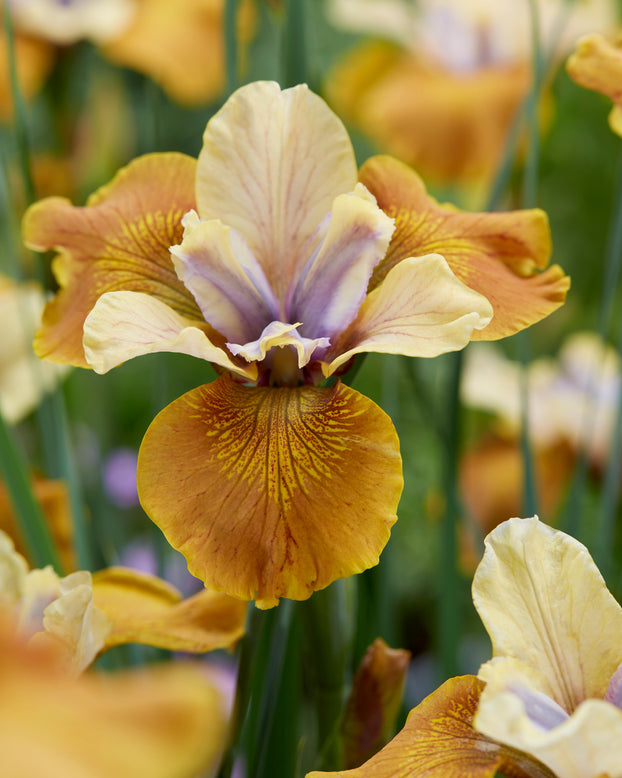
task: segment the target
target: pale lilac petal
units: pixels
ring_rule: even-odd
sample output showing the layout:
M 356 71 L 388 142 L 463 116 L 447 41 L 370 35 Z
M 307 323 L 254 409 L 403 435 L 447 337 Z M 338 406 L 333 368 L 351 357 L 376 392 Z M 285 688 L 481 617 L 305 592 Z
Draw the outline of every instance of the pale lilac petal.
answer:
M 470 289 L 456 277 L 443 257 L 435 253 L 422 257 L 405 259 L 391 269 L 381 284 L 369 294 L 363 303 L 355 320 L 341 342 L 332 361 L 323 366 L 326 375 L 330 375 L 354 355 L 361 352 L 377 352 L 423 357 L 431 357 L 462 348 L 469 342 L 474 329 L 483 329 L 492 318 L 492 307 L 486 298 Z M 332 349 L 326 358 L 327 363 L 333 355 Z
M 548 731 L 561 724 L 569 718 L 568 714 L 556 702 L 546 695 L 538 691 L 517 683 L 508 684 L 508 691 L 516 695 L 523 703 L 525 712 L 531 723 L 538 727 L 544 731 Z
M 292 278 L 302 268 L 312 252 L 312 237 L 317 227 L 331 208 L 335 197 L 353 190 L 357 181 L 356 163 L 348 135 L 342 123 L 323 101 L 304 85 L 281 91 L 275 82 L 255 82 L 238 89 L 208 124 L 204 136 L 204 144 L 198 160 L 196 192 L 198 211 L 202 219 L 219 219 L 242 235 L 265 273 L 278 298 L 283 300 Z
M 245 242 L 234 230 L 218 221 L 200 221 L 193 211 L 184 217 L 184 236 L 181 244 L 170 248 L 177 275 L 194 297 L 207 322 L 227 338 L 235 342 L 244 342 L 257 335 L 266 324 L 278 316 L 278 305 L 261 268 Z
M 301 323 L 289 324 L 278 321 L 272 321 L 263 331 L 260 337 L 255 341 L 243 344 L 226 343 L 232 354 L 241 356 L 249 362 L 264 360 L 270 349 L 278 347 L 293 346 L 297 353 L 298 367 L 301 368 L 310 362 L 314 351 L 318 348 L 322 349 L 330 346 L 330 341 L 326 338 L 318 338 L 312 339 L 301 336 L 297 331 Z
M 621 664 L 613 675 L 610 680 L 605 699 L 613 704 L 622 710 L 622 666 Z
M 331 217 L 325 228 L 326 234 L 320 246 L 303 271 L 294 292 L 287 318 L 303 321 L 303 330 L 306 335 L 331 337 L 346 328 L 355 317 L 364 299 L 373 269 L 384 256 L 394 229 L 394 223 L 376 204 L 374 199 L 362 185 L 358 185 L 355 192 L 337 197 L 333 204 Z
M 204 332 L 196 326 L 189 325 L 188 321 L 168 306 L 150 295 L 131 291 L 108 292 L 101 296 L 85 320 L 83 342 L 86 359 L 96 372 L 103 373 L 132 358 L 146 353 L 165 352 L 185 353 L 211 362 L 252 380 L 257 376 L 253 367 L 239 367 L 224 350 L 211 343 Z

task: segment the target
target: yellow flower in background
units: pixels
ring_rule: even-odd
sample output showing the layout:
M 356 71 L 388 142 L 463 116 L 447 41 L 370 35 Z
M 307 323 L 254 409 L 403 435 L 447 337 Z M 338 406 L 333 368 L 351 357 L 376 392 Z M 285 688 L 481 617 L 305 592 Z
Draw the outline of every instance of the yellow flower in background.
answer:
M 0 275 L 0 326 L 3 336 L 0 346 L 0 411 L 7 422 L 14 424 L 18 422 L 36 407 L 45 393 L 53 389 L 66 370 L 57 366 L 42 364 L 36 357 L 32 348 L 32 339 L 40 322 L 41 314 L 45 304 L 45 296 L 40 286 L 34 282 L 19 283 Z
M 29 570 L 26 560 L 16 551 L 9 536 L 0 531 L 0 619 L 13 622 L 17 634 L 30 647 L 44 645 L 52 647 L 65 674 L 73 676 L 80 674 L 104 651 L 119 644 L 138 643 L 173 650 L 202 653 L 219 648 L 231 648 L 244 633 L 245 603 L 222 594 L 204 590 L 184 601 L 177 589 L 159 578 L 129 569 L 114 567 L 97 572 L 79 571 L 60 578 L 51 567 Z
M 481 667 L 477 678 L 466 676 L 449 680 L 411 712 L 404 729 L 387 746 L 358 769 L 331 774 L 351 778 L 402 776 L 433 778 L 468 775 L 480 778 L 493 778 L 495 772 L 539 778 L 589 778 L 622 776 L 622 608 L 613 598 L 585 547 L 569 536 L 532 519 L 511 519 L 498 526 L 486 539 L 486 551 L 473 580 L 473 601 L 493 643 L 493 658 Z M 310 773 L 316 778 L 327 773 Z
M 174 4 L 167 0 L 84 0 L 68 3 L 61 0 L 8 0 L 17 33 L 19 70 L 33 71 L 33 77 L 23 76 L 24 94 L 31 95 L 40 85 L 52 64 L 52 46 L 70 45 L 80 40 L 90 40 L 100 48 L 104 56 L 117 64 L 135 69 L 156 81 L 174 100 L 191 105 L 203 104 L 218 97 L 223 92 L 225 81 L 224 45 L 224 0 L 180 0 Z M 255 6 L 253 0 L 243 0 L 238 10 L 238 36 L 243 46 L 252 38 L 255 24 Z M 10 95 L 7 81 L 6 96 Z
M 73 679 L 60 669 L 52 645 L 39 645 L 26 650 L 22 641 L 16 639 L 12 624 L 0 619 L 0 746 L 2 773 L 7 778 L 57 778 L 61 776 L 79 776 L 83 778 L 193 778 L 214 767 L 226 741 L 226 726 L 221 699 L 197 664 L 177 662 L 110 674 L 87 673 Z
M 328 101 L 348 121 L 363 131 L 378 147 L 415 166 L 430 182 L 442 185 L 463 184 L 485 191 L 501 160 L 511 124 L 531 85 L 531 37 L 530 4 L 505 0 L 493 4 L 484 0 L 391 0 L 332 0 L 328 7 L 334 25 L 374 38 L 356 47 L 339 62 L 325 82 Z M 611 29 L 617 20 L 615 4 L 609 0 L 569 3 L 558 0 L 541 0 L 537 3 L 544 52 L 568 50 L 581 33 Z
M 519 330 L 561 305 L 569 281 L 558 268 L 538 273 L 548 260 L 550 238 L 545 216 L 539 210 L 497 215 L 460 215 L 428 198 L 417 175 L 407 169 L 395 171 L 387 157 L 367 163 L 359 183 L 352 147 L 342 124 L 320 99 L 303 86 L 281 91 L 275 83 L 259 82 L 241 88 L 208 123 L 198 161 L 179 154 L 148 155 L 134 161 L 79 209 L 62 198 L 49 198 L 29 209 L 24 220 L 25 243 L 41 250 L 58 249 L 54 269 L 63 289 L 46 309 L 35 346 L 39 355 L 57 362 L 89 366 L 102 373 L 132 357 L 158 351 L 182 352 L 208 360 L 223 374 L 217 381 L 189 392 L 162 411 L 146 433 L 139 456 L 138 483 L 142 506 L 207 587 L 271 607 L 283 596 L 301 600 L 332 581 L 374 565 L 389 536 L 402 486 L 398 441 L 390 420 L 373 402 L 339 382 L 324 387 L 324 378 L 344 373 L 356 354 L 371 351 L 429 357 L 461 348 L 495 316 L 500 321 L 491 338 Z M 497 277 L 496 291 L 482 278 L 489 272 Z M 492 305 L 478 286 L 491 288 Z M 521 306 L 515 305 L 516 289 L 522 289 Z
M 603 94 L 613 100 L 614 104 L 609 116 L 609 125 L 616 134 L 622 135 L 622 100 L 621 96 L 622 74 L 622 48 L 619 43 L 612 43 L 602 35 L 594 34 L 582 38 L 578 43 L 575 51 L 569 58 L 567 62 L 567 70 L 571 78 L 579 85 Z
M 622 609 L 610 593 L 586 548 L 571 537 L 533 519 L 512 519 L 500 526 L 486 539 L 486 552 L 473 580 L 473 601 L 492 641 L 493 659 L 481 667 L 478 675 L 485 683 L 474 722 L 475 729 L 493 739 L 536 757 L 559 778 L 590 778 L 601 775 L 622 776 Z

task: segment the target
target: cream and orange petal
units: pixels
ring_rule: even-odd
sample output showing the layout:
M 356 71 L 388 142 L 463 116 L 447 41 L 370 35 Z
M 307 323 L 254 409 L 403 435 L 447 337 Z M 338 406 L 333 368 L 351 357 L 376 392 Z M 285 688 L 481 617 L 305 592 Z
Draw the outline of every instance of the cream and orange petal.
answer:
M 533 761 L 521 754 L 514 754 L 515 760 L 509 760 L 506 749 L 474 730 L 472 724 L 483 683 L 473 676 L 451 678 L 410 712 L 404 728 L 380 751 L 368 761 L 356 769 L 330 773 L 314 772 L 308 774 L 306 778 L 327 778 L 331 776 L 346 778 L 459 778 L 494 778 L 498 770 L 509 776 L 525 776 L 520 767 L 534 768 L 527 774 L 533 778 L 542 778 L 549 774 L 539 771 Z
M 380 207 L 395 220 L 396 228 L 385 258 L 375 270 L 371 283 L 373 289 L 391 269 L 405 258 L 433 252 L 442 254 L 458 277 L 467 285 L 490 300 L 494 310 L 494 317 L 488 326 L 476 334 L 477 339 L 493 340 L 510 335 L 547 316 L 562 305 L 571 281 L 556 264 L 546 269 L 551 254 L 551 238 L 546 214 L 538 209 L 501 213 L 466 213 L 448 205 L 440 205 L 428 195 L 420 178 L 412 169 L 389 156 L 372 157 L 361 167 L 360 179 L 376 198 Z
M 331 374 L 354 355 L 363 352 L 403 354 L 408 356 L 431 357 L 447 352 L 461 349 L 469 342 L 475 329 L 485 327 L 492 317 L 492 309 L 487 299 L 464 284 L 455 276 L 442 256 L 431 255 L 403 260 L 391 270 L 381 284 L 368 295 L 352 325 L 326 357 L 338 354 L 325 368 L 326 375 Z
M 278 304 L 261 268 L 242 237 L 218 220 L 200 221 L 193 212 L 184 217 L 184 236 L 181 244 L 170 248 L 177 275 L 194 297 L 206 320 L 230 341 L 239 343 L 247 341 L 264 327 L 266 323 L 279 317 Z
M 238 89 L 208 124 L 204 136 L 204 144 L 198 160 L 196 195 L 199 215 L 203 219 L 218 219 L 234 228 L 244 238 L 263 269 L 278 299 L 283 300 L 295 272 L 301 270 L 317 246 L 314 234 L 338 195 L 352 191 L 356 183 L 356 165 L 350 141 L 343 124 L 320 98 L 303 85 L 282 91 L 276 82 L 255 82 Z
M 541 690 L 570 713 L 587 697 L 604 698 L 609 680 L 622 661 L 622 609 L 609 592 L 586 548 L 573 538 L 542 523 L 536 517 L 527 519 L 511 519 L 498 526 L 486 539 L 486 551 L 473 580 L 473 600 L 492 641 L 493 656 L 514 658 L 538 670 L 547 685 Z
M 592 699 L 582 702 L 573 714 L 551 729 L 539 726 L 527 715 L 524 692 L 502 691 L 490 692 L 486 686 L 482 694 L 474 725 L 479 732 L 504 744 L 527 753 L 548 767 L 557 778 L 584 778 L 588 776 L 616 776 L 622 774 L 622 753 L 619 747 L 622 736 L 622 710 L 604 700 Z M 538 713 L 542 714 L 544 706 L 539 703 Z
M 192 296 L 176 275 L 168 247 L 180 242 L 183 230 L 181 222 L 183 215 L 194 207 L 194 179 L 196 160 L 181 154 L 167 153 L 146 155 L 135 160 L 119 172 L 113 180 L 90 197 L 85 207 L 75 207 L 66 199 L 55 197 L 47 198 L 33 205 L 25 214 L 23 225 L 24 242 L 36 251 L 58 250 L 58 254 L 53 263 L 53 270 L 61 288 L 56 297 L 47 304 L 34 345 L 38 355 L 56 362 L 87 366 L 82 346 L 82 331 L 85 318 L 99 297 L 106 292 L 126 290 L 148 293 L 189 319 L 201 320 L 202 316 Z
M 141 502 L 148 515 L 162 530 L 173 547 L 185 554 L 190 571 L 209 587 L 246 600 L 255 599 L 261 608 L 276 605 L 280 597 L 305 599 L 337 578 L 349 576 L 376 564 L 390 533 L 403 484 L 397 435 L 388 417 L 369 399 L 338 383 L 332 387 L 266 388 L 246 387 L 225 376 L 212 383 L 191 391 L 164 409 L 148 429 L 139 452 L 138 486 Z
M 394 228 L 393 221 L 380 210 L 365 188 L 359 183 L 353 193 L 338 196 L 333 203 L 331 216 L 325 236 L 317 253 L 313 255 L 304 269 L 294 291 L 290 306 L 291 315 L 304 323 L 303 331 L 310 336 L 324 336 L 329 338 L 345 329 L 355 317 L 365 297 L 372 271 L 385 255 Z
M 620 119 L 620 110 L 622 106 L 622 46 L 613 44 L 600 34 L 594 34 L 582 38 L 578 43 L 575 51 L 567 61 L 567 70 L 572 79 L 581 86 L 601 93 L 613 100 L 615 105 L 610 117 L 610 126 L 617 134 L 622 134 L 622 129 Z
M 246 603 L 223 594 L 204 590 L 185 600 L 175 587 L 156 577 L 125 568 L 113 567 L 95 573 L 93 577 L 94 602 L 106 615 L 113 625 L 105 643 L 107 648 L 124 643 L 139 643 L 172 650 L 200 653 L 220 648 L 231 648 L 244 633 Z
M 85 320 L 83 344 L 86 361 L 97 373 L 104 373 L 131 358 L 149 353 L 164 352 L 185 353 L 208 361 L 230 370 L 244 377 L 253 379 L 257 373 L 253 366 L 238 366 L 223 349 L 212 343 L 199 323 L 190 321 L 156 298 L 139 292 L 122 291 L 106 293 L 99 298 Z
M 3 691 L 0 703 L 0 746 L 3 774 L 12 778 L 76 776 L 83 778 L 134 778 L 143 774 L 155 778 L 193 778 L 213 765 L 226 739 L 226 729 L 219 696 L 205 679 L 203 671 L 195 666 L 177 663 L 114 674 L 87 674 L 74 679 L 61 673 L 48 647 L 26 652 L 4 624 L 0 634 L 0 683 Z

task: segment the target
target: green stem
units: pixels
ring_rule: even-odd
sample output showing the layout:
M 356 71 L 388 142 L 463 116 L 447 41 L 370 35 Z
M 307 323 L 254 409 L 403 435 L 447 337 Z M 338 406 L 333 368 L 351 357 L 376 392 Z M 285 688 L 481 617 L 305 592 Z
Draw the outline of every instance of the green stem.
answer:
M 307 48 L 305 30 L 305 0 L 285 0 L 286 12 L 282 35 L 282 71 L 281 84 L 283 88 L 295 86 L 307 82 Z
M 239 86 L 238 77 L 238 51 L 237 28 L 237 19 L 239 0 L 226 0 L 225 5 L 224 27 L 225 37 L 225 57 L 226 73 L 227 91 L 230 96 Z
M 32 490 L 27 463 L 15 442 L 3 418 L 0 413 L 0 470 L 4 482 L 9 492 L 16 522 L 22 539 L 34 567 L 44 567 L 51 563 L 58 573 L 62 574 L 63 568 L 57 551 L 52 540 L 46 520 Z
M 441 560 L 441 588 L 438 617 L 442 678 L 452 677 L 458 674 L 458 646 L 460 631 L 460 623 L 458 601 L 459 580 L 457 566 L 457 526 L 460 502 L 457 489 L 458 479 L 458 462 L 461 436 L 459 391 L 463 362 L 463 351 L 450 353 L 451 365 L 448 404 L 448 431 L 444 473 L 445 491 L 447 503 L 442 525 Z
M 355 579 L 340 579 L 325 589 L 315 593 L 308 601 L 300 604 L 299 608 L 304 630 L 304 641 L 308 648 L 307 667 L 309 685 L 313 693 L 317 722 L 319 763 L 316 767 L 323 770 L 334 770 L 342 767 L 342 745 L 339 735 L 339 727 L 351 672 L 355 614 L 354 597 L 356 583 Z

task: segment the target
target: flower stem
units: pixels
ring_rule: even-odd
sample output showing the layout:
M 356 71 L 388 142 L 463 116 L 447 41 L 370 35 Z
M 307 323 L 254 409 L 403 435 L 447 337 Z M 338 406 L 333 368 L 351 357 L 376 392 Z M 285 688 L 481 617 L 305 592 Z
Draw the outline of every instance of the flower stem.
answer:
M 342 744 L 339 735 L 339 727 L 346 693 L 350 680 L 355 616 L 354 597 L 356 580 L 352 579 L 343 579 L 335 582 L 325 589 L 315 593 L 310 599 L 298 606 L 303 625 L 304 642 L 309 649 L 306 665 L 316 713 L 318 741 L 318 760 L 317 769 L 334 770 L 342 767 Z

